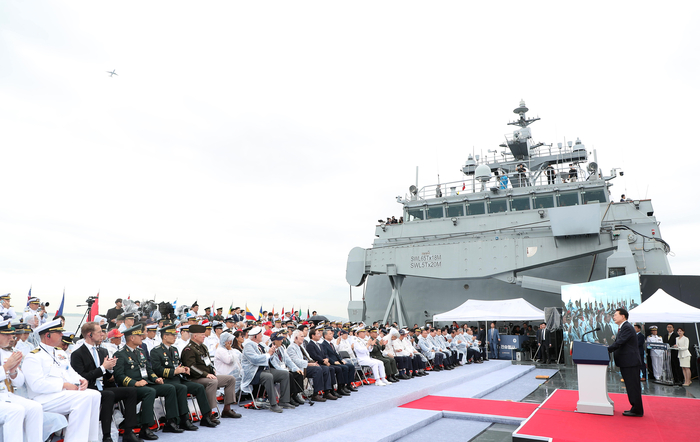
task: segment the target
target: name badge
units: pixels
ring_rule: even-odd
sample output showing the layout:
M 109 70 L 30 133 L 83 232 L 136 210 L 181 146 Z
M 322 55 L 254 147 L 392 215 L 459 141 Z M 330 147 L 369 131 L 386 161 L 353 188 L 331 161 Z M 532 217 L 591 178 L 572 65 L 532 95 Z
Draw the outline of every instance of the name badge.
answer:
M 211 364 L 211 362 L 209 358 L 204 358 L 204 362 L 205 366 L 210 366 Z
M 148 379 L 148 375 L 147 370 L 145 367 L 141 367 L 140 370 L 141 375 L 142 379 L 146 380 Z

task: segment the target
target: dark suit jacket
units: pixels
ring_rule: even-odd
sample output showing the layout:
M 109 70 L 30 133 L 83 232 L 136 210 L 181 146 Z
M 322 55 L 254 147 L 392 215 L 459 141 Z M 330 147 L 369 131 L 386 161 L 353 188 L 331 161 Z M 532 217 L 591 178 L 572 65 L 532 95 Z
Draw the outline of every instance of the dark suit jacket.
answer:
M 307 352 L 312 359 L 316 362 L 323 365 L 323 359 L 329 358 L 326 352 L 325 348 L 320 348 L 314 341 L 310 341 L 306 347 Z M 330 363 L 330 358 L 329 361 Z
M 96 366 L 92 355 L 92 351 L 86 345 L 82 345 L 71 353 L 71 365 L 76 372 L 88 381 L 88 387 L 97 391 L 96 380 L 101 377 L 103 382 L 103 387 L 115 387 L 113 375 L 108 371 L 103 375 L 102 370 Z M 107 349 L 100 347 L 98 349 L 98 357 L 101 364 L 108 355 Z
M 549 347 L 549 346 L 551 342 L 551 334 L 552 332 L 548 330 L 547 331 L 544 335 L 544 340 L 542 334 L 543 334 L 541 329 L 537 329 L 537 342 L 541 344 L 544 347 Z
M 115 327 L 115 323 L 112 323 L 111 320 L 116 318 L 118 315 L 123 313 L 123 308 L 118 310 L 115 306 L 114 308 L 109 309 L 106 315 L 106 318 L 108 322 L 108 328 L 110 329 Z
M 676 341 L 678 337 L 678 335 L 676 331 L 675 331 L 671 334 L 670 339 L 667 332 L 665 332 L 662 336 L 663 343 L 667 343 L 670 346 L 676 345 Z
M 637 339 L 638 349 L 640 354 L 640 358 L 645 352 L 645 346 L 646 340 L 645 336 L 641 333 L 637 333 Z
M 326 353 L 330 363 L 333 364 L 338 361 L 341 364 L 345 363 L 344 362 L 335 349 L 329 342 L 324 339 L 322 345 Z
M 635 328 L 626 320 L 619 329 L 614 343 L 607 348 L 609 352 L 614 352 L 614 358 L 615 364 L 619 367 L 631 367 L 640 366 L 641 362 Z

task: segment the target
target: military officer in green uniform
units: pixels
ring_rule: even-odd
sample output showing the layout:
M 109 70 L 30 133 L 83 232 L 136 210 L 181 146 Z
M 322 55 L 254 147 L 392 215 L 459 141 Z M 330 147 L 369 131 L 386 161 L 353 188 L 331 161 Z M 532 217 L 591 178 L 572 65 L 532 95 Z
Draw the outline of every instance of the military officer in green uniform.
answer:
M 155 396 L 165 397 L 166 423 L 163 429 L 164 432 L 181 433 L 185 430 L 178 428 L 175 420 L 179 416 L 178 407 L 178 393 L 173 385 L 165 384 L 163 380 L 154 373 L 140 347 L 143 333 L 141 323 L 125 330 L 124 333 L 126 345 L 114 354 L 117 360 L 114 370 L 115 381 L 119 385 L 131 387 L 137 387 L 137 397 L 141 404 L 141 410 L 139 414 L 141 425 L 140 437 L 146 439 L 145 434 L 150 441 L 159 438 L 149 430 L 155 424 L 154 407 Z M 186 391 L 183 391 L 185 395 L 186 402 Z
M 174 344 L 177 337 L 177 331 L 175 325 L 168 325 L 160 330 L 162 340 L 162 344 L 153 348 L 150 353 L 152 368 L 155 374 L 163 379 L 165 383 L 174 385 L 178 391 L 184 388 L 185 394 L 185 398 L 188 393 L 197 399 L 200 410 L 203 415 L 199 425 L 214 428 L 220 423 L 217 418 L 212 418 L 210 411 L 212 407 L 209 404 L 204 387 L 197 383 L 189 381 L 182 375 L 190 375 L 190 368 L 181 365 L 178 351 Z M 186 401 L 177 405 L 180 410 L 187 410 L 188 406 Z M 182 429 L 183 421 L 181 416 L 180 424 Z M 188 420 L 189 425 L 193 425 Z
M 204 343 L 206 327 L 204 326 L 195 324 L 190 326 L 191 337 L 189 342 L 182 351 L 181 362 L 185 367 L 189 367 L 190 371 L 187 375 L 188 379 L 204 386 L 207 395 L 208 401 L 214 412 L 217 403 L 216 394 L 217 388 L 224 387 L 224 409 L 221 413 L 221 417 L 232 418 L 239 418 L 242 416 L 231 409 L 231 404 L 235 402 L 235 377 L 228 375 L 215 375 L 214 365 L 210 358 L 208 350 Z

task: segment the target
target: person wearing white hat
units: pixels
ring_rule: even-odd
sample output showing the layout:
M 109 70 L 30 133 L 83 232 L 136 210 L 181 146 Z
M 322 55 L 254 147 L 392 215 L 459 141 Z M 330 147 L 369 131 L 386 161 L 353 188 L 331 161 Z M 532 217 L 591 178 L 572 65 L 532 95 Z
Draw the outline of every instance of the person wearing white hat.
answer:
M 28 389 L 28 396 L 41 404 L 45 412 L 54 412 L 69 416 L 64 441 L 69 442 L 95 442 L 99 440 L 99 414 L 101 397 L 99 392 L 87 388 L 89 382 L 75 372 L 66 353 L 56 347 L 60 346 L 64 331 L 59 318 L 40 326 L 35 329 L 41 339 L 40 345 L 27 356 L 22 367 Z
M 21 367 L 23 356 L 21 352 L 4 350 L 10 347 L 10 343 L 13 337 L 14 330 L 10 325 L 10 320 L 0 322 L 0 370 L 0 414 L 5 419 L 1 429 L 4 441 L 17 441 L 38 442 L 42 441 L 43 411 L 41 406 L 38 402 L 27 399 L 14 393 L 14 389 L 25 384 L 25 379 Z
M 33 329 L 45 323 L 48 317 L 48 316 L 38 297 L 30 297 L 27 310 L 23 314 L 23 322 L 28 324 Z
M 651 359 L 651 363 L 653 375 L 656 380 L 660 380 L 662 376 L 663 372 L 663 362 L 664 350 L 657 350 L 653 349 L 650 351 Z M 662 344 L 663 340 L 661 336 L 658 335 L 658 327 L 654 325 L 650 327 L 651 333 L 646 339 L 646 344 Z
M 11 305 L 10 306 L 11 295 L 12 294 L 8 293 L 0 296 L 0 320 L 14 319 L 18 316 Z
M 262 327 L 254 327 L 249 333 L 250 340 L 244 346 L 242 358 L 243 375 L 241 389 L 243 392 L 252 393 L 251 383 L 258 383 L 266 389 L 271 405 L 270 410 L 274 412 L 281 413 L 283 408 L 293 409 L 295 407 L 289 403 L 290 399 L 290 395 L 289 376 L 288 372 L 283 370 L 271 369 L 269 363 L 270 357 L 275 353 L 275 347 L 271 346 L 267 351 L 260 343 L 262 339 L 263 331 Z M 275 382 L 280 384 L 280 404 L 276 404 L 276 391 L 274 386 Z

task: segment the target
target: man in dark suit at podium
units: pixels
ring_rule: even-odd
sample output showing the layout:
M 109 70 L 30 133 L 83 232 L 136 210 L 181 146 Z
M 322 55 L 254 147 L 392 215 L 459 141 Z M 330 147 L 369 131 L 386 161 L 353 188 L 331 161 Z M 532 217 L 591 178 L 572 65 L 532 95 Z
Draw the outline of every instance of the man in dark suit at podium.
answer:
M 629 401 L 632 407 L 629 411 L 624 411 L 623 415 L 640 417 L 644 414 L 641 393 L 640 370 L 641 363 L 636 333 L 634 327 L 627 321 L 628 317 L 628 313 L 626 309 L 622 308 L 615 309 L 613 320 L 618 326 L 618 332 L 615 341 L 608 348 L 608 352 L 614 352 L 615 364 L 619 367 L 626 386 Z

